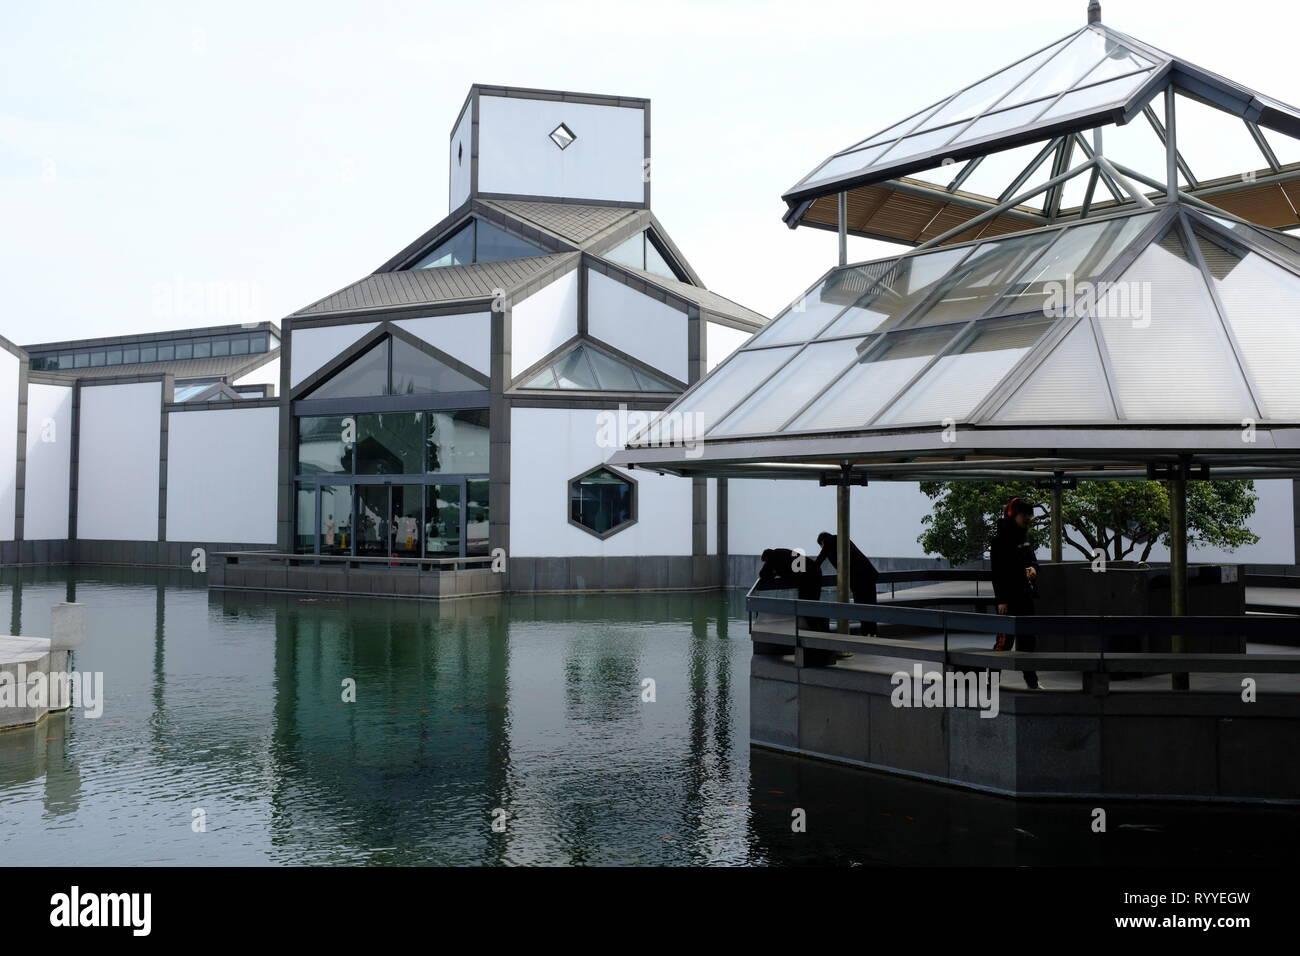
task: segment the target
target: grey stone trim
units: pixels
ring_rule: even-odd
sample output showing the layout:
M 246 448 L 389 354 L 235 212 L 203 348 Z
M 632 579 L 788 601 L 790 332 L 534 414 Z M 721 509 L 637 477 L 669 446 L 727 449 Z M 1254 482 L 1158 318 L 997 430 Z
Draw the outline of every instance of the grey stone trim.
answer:
M 198 412 L 224 409 L 269 408 L 280 408 L 280 400 L 272 396 L 265 398 L 255 399 L 221 400 L 215 401 L 168 403 L 164 407 L 168 413 L 177 412 Z
M 78 388 L 84 388 L 111 385 L 155 383 L 162 383 L 168 379 L 174 381 L 174 377 L 169 373 L 154 373 L 141 375 L 105 376 L 92 379 L 78 380 Z
M 721 314 L 707 309 L 701 309 L 701 315 L 709 322 L 747 332 L 752 334 L 764 328 L 765 324 L 753 323 L 748 323 L 738 318 Z
M 235 380 L 256 370 L 280 357 L 279 347 L 256 356 L 256 360 L 232 372 L 228 373 L 223 377 L 226 382 L 233 385 Z
M 168 374 L 163 376 L 160 407 L 160 435 L 158 505 L 158 542 L 166 541 L 168 462 L 169 417 L 166 406 L 174 400 L 174 377 Z
M 51 566 L 63 566 L 73 564 L 70 549 L 71 543 L 66 539 L 40 539 L 32 540 L 0 542 L 0 567 Z M 20 588 L 22 584 L 21 580 L 16 580 L 13 587 Z M 19 629 L 11 621 L 11 632 Z
M 512 317 L 509 303 L 505 303 L 503 309 L 492 313 L 490 352 L 491 381 L 489 415 L 489 551 L 502 548 L 507 556 L 505 586 L 508 587 L 512 571 L 510 556 L 510 494 L 511 478 L 510 441 L 512 425 L 510 404 L 504 394 L 509 380 L 511 328 Z
M 575 392 L 554 392 L 554 397 L 540 393 L 527 393 L 528 397 L 518 394 L 508 394 L 505 398 L 511 408 L 555 408 L 609 410 L 619 405 L 625 406 L 628 410 L 651 411 L 659 411 L 668 407 L 675 398 L 667 398 L 661 402 L 647 401 L 641 400 L 645 393 L 637 393 L 635 398 L 620 397 L 622 393 Z
M 33 383 L 68 387 L 72 387 L 78 380 L 77 375 L 44 370 L 35 370 L 28 367 L 28 382 Z
M 30 356 L 27 351 L 4 337 L 0 335 L 0 350 L 6 351 L 14 355 L 22 362 L 27 362 Z
M 18 382 L 15 475 L 15 506 L 14 541 L 21 541 L 24 537 L 24 523 L 27 453 L 26 447 L 28 427 L 29 383 L 29 370 L 27 362 L 20 360 L 18 367 Z
M 494 96 L 564 102 L 603 106 L 612 106 L 643 109 L 649 106 L 650 101 L 646 98 L 599 94 L 590 94 L 569 91 L 501 86 L 482 84 L 473 84 L 472 91 L 478 96 Z
M 490 311 L 491 297 L 484 296 L 476 299 L 459 300 L 453 303 L 443 303 L 411 306 L 398 309 L 378 309 L 368 312 L 363 310 L 343 313 L 333 313 L 326 316 L 293 316 L 293 329 L 301 331 L 312 329 L 415 318 L 465 314 L 478 311 Z M 286 330 L 286 342 L 289 337 Z
M 475 198 L 483 199 L 514 200 L 532 202 L 545 202 L 561 204 L 620 207 L 631 209 L 640 209 L 645 208 L 644 204 L 632 203 L 619 200 L 609 200 L 579 197 L 568 197 L 534 194 L 502 193 L 494 192 L 475 192 Z
M 150 333 L 38 343 L 26 347 L 30 350 L 47 351 L 75 348 L 95 348 L 103 346 L 154 342 L 206 337 L 215 335 L 249 333 L 261 331 L 267 331 L 277 338 L 281 336 L 280 330 L 274 322 L 263 321 L 253 324 L 235 324 Z
M 471 199 L 477 196 L 479 191 L 480 128 L 481 113 L 480 104 L 480 88 L 477 84 L 471 87 L 472 107 L 470 136 L 471 152 L 470 182 L 469 195 Z
M 563 506 L 568 524 L 600 540 L 605 540 L 636 524 L 639 519 L 639 483 L 636 478 L 617 469 L 602 463 L 590 468 L 566 481 L 564 487 L 565 500 Z M 631 485 L 631 506 L 629 518 L 604 532 L 600 532 L 588 527 L 573 519 L 569 510 L 569 490 L 573 484 L 599 471 L 608 471 Z
M 69 476 L 68 535 L 69 539 L 77 539 L 79 471 L 79 443 L 81 383 L 76 383 L 73 387 L 71 417 L 71 441 L 69 467 Z
M 651 102 L 646 98 L 643 109 L 644 135 L 643 163 L 642 172 L 644 188 L 643 193 L 645 207 L 649 209 L 651 205 L 651 182 L 653 175 L 653 169 L 651 161 Z
M 302 321 L 298 319 L 286 319 L 284 323 L 285 333 L 281 345 L 280 385 L 277 403 L 279 410 L 278 430 L 277 491 L 277 549 L 285 553 L 293 549 L 293 459 L 296 452 L 294 419 L 291 413 L 290 382 L 292 362 L 292 330 Z M 310 327 L 313 323 L 303 323 Z

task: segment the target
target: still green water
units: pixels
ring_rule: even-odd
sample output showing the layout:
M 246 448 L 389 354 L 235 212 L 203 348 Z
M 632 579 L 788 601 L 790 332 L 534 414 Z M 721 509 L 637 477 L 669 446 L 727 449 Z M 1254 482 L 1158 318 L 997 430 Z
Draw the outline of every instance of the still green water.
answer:
M 210 592 L 190 573 L 84 568 L 10 570 L 0 577 L 0 614 L 8 611 L 10 633 L 47 636 L 52 605 L 72 598 L 87 606 L 87 638 L 74 669 L 104 672 L 106 704 L 102 718 L 70 711 L 30 728 L 0 733 L 0 864 L 650 865 L 837 864 L 960 865 L 1274 863 L 1293 857 L 1299 831 L 1293 809 L 1109 805 L 1110 832 L 1102 837 L 1089 830 L 1091 805 L 1025 804 L 750 749 L 747 736 L 749 644 L 740 593 L 538 596 L 429 603 Z M 342 702 L 344 680 L 356 680 L 356 703 Z M 806 832 L 791 832 L 795 809 L 806 813 Z M 207 818 L 203 833 L 192 828 L 196 808 Z M 646 680 L 654 681 L 654 702 L 643 701 Z

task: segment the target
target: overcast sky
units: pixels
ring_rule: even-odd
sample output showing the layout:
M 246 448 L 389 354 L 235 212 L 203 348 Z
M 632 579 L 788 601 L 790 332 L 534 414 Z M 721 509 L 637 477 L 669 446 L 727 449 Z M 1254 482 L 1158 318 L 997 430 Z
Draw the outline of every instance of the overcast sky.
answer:
M 0 14 L 0 267 L 5 302 L 0 333 L 20 344 L 280 317 L 368 273 L 446 214 L 449 131 L 471 82 L 647 97 L 653 101 L 654 211 L 710 288 L 771 315 L 835 261 L 834 234 L 783 226 L 781 194 L 826 156 L 1075 29 L 1086 20 L 1086 0 L 743 3 L 653 2 L 313 2 L 29 3 L 4 0 Z M 1291 103 L 1300 103 L 1294 5 L 1109 1 L 1102 19 L 1114 27 Z M 852 239 L 855 260 L 883 255 L 898 247 Z M 227 301 L 185 298 L 212 282 L 231 292 Z

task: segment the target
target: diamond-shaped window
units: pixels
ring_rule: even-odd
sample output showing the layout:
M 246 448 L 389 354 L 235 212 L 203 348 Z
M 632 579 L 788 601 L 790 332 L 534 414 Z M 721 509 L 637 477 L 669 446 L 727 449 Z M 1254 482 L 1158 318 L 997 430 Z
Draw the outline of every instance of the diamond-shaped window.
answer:
M 576 140 L 576 135 L 568 128 L 566 124 L 562 123 L 549 134 L 550 139 L 562 150 L 566 149 L 570 145 Z

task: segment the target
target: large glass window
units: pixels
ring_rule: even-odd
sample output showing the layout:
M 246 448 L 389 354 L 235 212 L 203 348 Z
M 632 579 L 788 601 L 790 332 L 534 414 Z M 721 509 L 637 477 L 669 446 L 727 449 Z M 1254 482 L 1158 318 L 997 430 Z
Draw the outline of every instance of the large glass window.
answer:
M 360 414 L 356 416 L 356 473 L 360 475 L 390 475 L 419 474 L 422 470 L 427 412 L 386 412 L 374 414 Z
M 428 457 L 425 468 L 428 473 L 444 473 L 463 474 L 486 473 L 489 469 L 489 442 L 488 411 L 484 409 L 450 412 L 426 412 Z
M 410 268 L 415 269 L 424 269 L 530 257 L 546 254 L 546 250 L 487 221 L 475 218 L 466 223 L 450 236 L 442 241 Z
M 460 554 L 461 540 L 461 487 L 458 483 L 429 485 L 425 487 L 426 502 L 425 517 L 425 555 L 432 557 L 456 556 Z
M 350 554 L 352 530 L 353 494 L 352 486 L 347 485 L 321 485 L 320 490 L 320 554 Z
M 486 390 L 481 383 L 403 340 L 385 336 L 309 393 L 311 399 L 355 398 L 388 395 L 413 395 Z
M 316 532 L 315 483 L 298 483 L 296 491 L 296 515 L 294 529 L 295 550 L 300 553 L 311 553 L 315 551 Z
M 489 481 L 485 479 L 471 479 L 466 482 L 466 555 L 483 556 L 489 554 Z
M 298 460 L 297 473 L 301 475 L 322 474 L 348 474 L 352 472 L 352 450 L 355 443 L 355 419 L 344 416 L 313 416 L 298 418 Z
M 309 394 L 312 399 L 350 398 L 382 395 L 388 392 L 389 339 L 385 337 Z
M 482 386 L 471 378 L 430 356 L 406 342 L 395 339 L 391 341 L 392 355 L 392 377 L 390 393 L 400 395 L 480 390 Z

